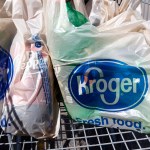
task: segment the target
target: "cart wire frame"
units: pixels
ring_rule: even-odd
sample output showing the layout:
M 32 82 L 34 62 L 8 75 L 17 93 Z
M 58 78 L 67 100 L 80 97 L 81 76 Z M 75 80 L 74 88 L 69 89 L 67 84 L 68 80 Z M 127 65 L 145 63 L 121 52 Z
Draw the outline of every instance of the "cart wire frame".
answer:
M 18 136 L 13 136 L 9 134 L 5 134 L 2 132 L 0 136 L 0 149 L 3 150 L 150 150 L 150 135 L 142 134 L 137 132 L 124 130 L 99 127 L 93 126 L 95 125 L 80 124 L 74 121 L 68 116 L 65 108 L 62 102 L 60 102 L 59 105 L 61 112 L 61 122 L 60 131 L 58 137 L 52 140 L 48 139 L 41 140 L 37 140 L 31 137 L 25 136 L 24 137 Z
M 62 102 L 59 103 L 59 104 L 61 112 L 61 124 L 59 133 L 58 137 L 52 140 L 48 139 L 41 140 L 37 140 L 31 137 L 25 136 L 24 137 L 20 136 L 14 136 L 10 134 L 5 134 L 1 129 L 0 140 L 0 150 L 150 150 L 150 135 L 142 134 L 141 134 L 137 132 L 117 129 L 113 129 L 101 127 L 97 127 L 93 125 L 80 124 L 74 121 L 68 116 L 65 108 Z M 150 20 L 150 0 L 143 0 L 142 5 L 143 15 L 145 20 Z M 116 2 L 121 3 L 121 0 L 119 0 Z

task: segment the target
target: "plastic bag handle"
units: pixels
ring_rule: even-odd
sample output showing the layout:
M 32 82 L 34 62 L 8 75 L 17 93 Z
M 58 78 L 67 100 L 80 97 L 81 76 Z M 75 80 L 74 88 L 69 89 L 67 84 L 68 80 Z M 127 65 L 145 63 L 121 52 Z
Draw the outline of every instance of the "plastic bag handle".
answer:
M 71 24 L 70 23 L 68 17 L 66 5 L 66 0 L 47 0 L 46 6 L 46 10 L 48 11 L 45 12 L 48 18 L 49 18 L 47 23 L 46 24 L 50 27 L 48 27 L 50 30 L 57 29 L 55 30 L 60 29 L 64 30 L 68 28 L 69 28 Z
M 86 6 L 84 0 L 73 0 L 76 10 L 80 12 L 87 18 L 88 18 L 88 15 L 86 10 Z
M 9 19 L 12 15 L 12 0 L 6 0 L 4 4 L 2 5 L 4 6 L 0 6 L 0 18 L 2 17 L 6 17 L 4 18 L 9 17 Z M 2 7 L 2 8 L 1 9 L 1 7 Z
M 87 20 L 85 16 L 79 12 L 73 9 L 70 2 L 66 2 L 66 0 L 48 0 L 46 6 L 47 4 L 47 9 L 45 10 L 50 10 L 48 14 L 49 21 L 46 24 L 48 25 L 49 33 L 50 33 L 54 32 L 51 30 L 58 30 L 56 31 L 63 30 L 64 32 L 66 31 L 70 28 L 74 26 L 78 27 L 83 24 L 87 22 Z M 81 20 L 78 20 L 79 19 Z

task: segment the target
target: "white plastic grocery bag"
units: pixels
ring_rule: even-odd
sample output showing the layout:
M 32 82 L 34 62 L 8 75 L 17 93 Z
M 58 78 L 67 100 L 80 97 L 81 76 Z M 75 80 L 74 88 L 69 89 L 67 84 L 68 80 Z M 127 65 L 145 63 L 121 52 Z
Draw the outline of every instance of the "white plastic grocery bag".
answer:
M 12 42 L 9 55 L 11 56 L 13 68 L 13 74 L 12 81 L 7 92 L 5 97 L 5 101 L 3 109 L 3 115 L 1 121 L 1 125 L 3 129 L 6 133 L 29 135 L 36 138 L 47 138 L 56 137 L 58 133 L 59 129 L 60 121 L 60 116 L 59 109 L 56 98 L 55 89 L 56 88 L 55 83 L 52 65 L 49 53 L 46 44 L 46 40 L 44 26 L 43 6 L 43 2 L 40 0 L 22 1 L 24 0 L 15 0 L 11 1 L 7 1 L 4 6 L 8 6 L 8 3 L 12 5 L 12 16 L 11 18 L 17 29 L 17 32 Z
M 55 71 L 64 100 L 64 102 L 69 113 L 72 118 L 80 123 L 86 123 L 101 126 L 133 130 L 146 133 L 150 133 L 150 91 L 149 87 L 150 83 L 150 28 L 149 23 L 142 19 L 142 18 L 136 10 L 131 7 L 122 12 L 96 27 L 91 24 L 82 14 L 74 10 L 69 2 L 67 3 L 63 0 L 55 0 L 51 1 L 47 1 L 47 11 L 48 15 L 47 30 L 47 34 L 48 44 L 50 51 Z

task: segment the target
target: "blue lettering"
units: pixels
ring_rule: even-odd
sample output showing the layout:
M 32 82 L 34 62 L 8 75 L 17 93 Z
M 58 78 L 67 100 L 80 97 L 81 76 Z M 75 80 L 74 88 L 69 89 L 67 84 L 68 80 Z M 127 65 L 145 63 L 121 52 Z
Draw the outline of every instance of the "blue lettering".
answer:
M 125 124 L 127 127 L 132 127 L 133 125 L 132 121 L 126 121 Z
M 1 121 L 1 126 L 3 127 L 7 127 L 7 123 L 6 118 L 3 118 Z
M 76 118 L 76 121 L 80 123 L 82 123 L 82 120 L 80 118 Z
M 141 129 L 142 127 L 141 122 L 134 122 L 134 127 L 137 129 Z
M 88 120 L 88 124 L 94 124 L 94 120 L 90 119 L 92 120 Z
M 95 60 L 86 62 L 75 68 L 71 73 L 69 77 L 68 83 L 69 91 L 74 100 L 80 105 L 85 108 L 95 110 L 115 112 L 131 109 L 137 106 L 143 101 L 148 90 L 148 80 L 146 71 L 142 68 L 141 67 L 139 68 L 135 66 L 131 66 L 120 61 L 108 59 L 107 60 L 103 59 L 99 60 Z M 107 123 L 107 121 L 106 121 L 101 124 L 106 123 Z M 121 121 L 118 123 L 123 124 Z
M 123 126 L 124 125 L 124 121 L 120 119 L 117 120 L 118 125 Z
M 98 119 L 95 119 L 95 125 L 100 126 L 101 124 L 101 123 L 100 119 L 96 118 Z
M 101 117 L 102 126 L 103 125 L 108 125 L 108 123 L 109 125 L 108 118 Z

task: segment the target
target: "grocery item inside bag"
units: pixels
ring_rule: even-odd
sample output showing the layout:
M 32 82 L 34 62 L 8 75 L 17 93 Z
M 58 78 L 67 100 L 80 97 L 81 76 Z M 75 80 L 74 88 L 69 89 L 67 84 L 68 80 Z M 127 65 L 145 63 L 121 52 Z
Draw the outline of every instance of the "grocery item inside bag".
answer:
M 1 108 L 2 112 L 1 117 L 1 126 L 6 133 L 10 133 L 14 135 L 29 135 L 38 139 L 45 138 L 55 138 L 58 134 L 60 123 L 60 114 L 56 94 L 57 90 L 54 89 L 57 88 L 52 66 L 51 59 L 46 44 L 46 40 L 44 26 L 43 6 L 43 2 L 40 0 L 25 1 L 25 2 L 18 0 L 8 1 L 7 0 L 1 4 L 3 4 L 0 10 L 0 27 L 1 25 L 0 32 L 1 36 L 0 43 L 1 62 L 1 66 L 5 67 L 6 71 L 3 75 L 2 79 L 0 83 L 3 87 L 7 87 L 1 92 L 1 101 L 2 105 Z M 3 82 L 4 79 L 7 82 Z M 2 67 L 2 72 L 4 70 Z

